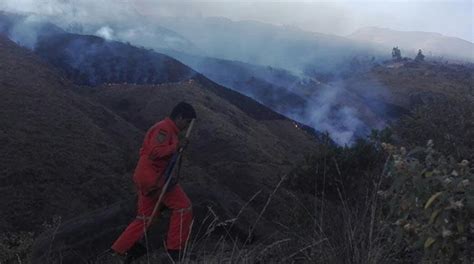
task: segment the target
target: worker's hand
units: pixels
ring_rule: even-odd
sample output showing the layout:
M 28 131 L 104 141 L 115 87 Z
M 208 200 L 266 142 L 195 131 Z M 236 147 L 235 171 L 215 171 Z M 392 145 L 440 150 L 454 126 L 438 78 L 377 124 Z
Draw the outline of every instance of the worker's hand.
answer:
M 178 150 L 182 149 L 184 150 L 187 146 L 189 143 L 189 139 L 185 138 L 184 138 L 180 140 L 178 146 Z

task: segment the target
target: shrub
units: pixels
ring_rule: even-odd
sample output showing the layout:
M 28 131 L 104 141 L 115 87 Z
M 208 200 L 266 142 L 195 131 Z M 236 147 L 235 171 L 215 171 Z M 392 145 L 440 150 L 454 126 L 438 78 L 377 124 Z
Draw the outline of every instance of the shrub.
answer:
M 304 221 L 307 225 L 307 230 L 298 234 L 307 240 L 327 239 L 318 250 L 323 263 L 472 263 L 471 251 L 474 246 L 474 191 L 472 184 L 474 177 L 473 169 L 468 160 L 460 160 L 436 151 L 431 140 L 426 147 L 415 147 L 409 152 L 404 148 L 399 148 L 387 143 L 378 144 L 382 138 L 390 139 L 390 130 L 372 132 L 371 141 L 360 141 L 350 148 L 327 145 L 323 145 L 290 175 L 288 184 L 303 205 L 318 204 L 312 212 L 308 212 L 307 208 L 298 214 L 298 207 L 293 207 L 299 222 Z M 311 213 L 309 219 L 303 220 L 304 212 Z M 319 228 L 314 232 L 311 222 Z M 383 154 L 382 148 L 388 152 L 388 156 Z M 322 211 L 323 203 L 327 209 Z
M 420 48 L 414 60 L 417 62 L 421 62 L 424 61 L 425 56 L 423 54 L 421 49 Z
M 450 155 L 459 160 L 465 159 L 471 162 L 474 162 L 474 103 L 468 98 L 463 99 L 445 98 L 443 101 L 436 101 L 429 104 L 419 106 L 412 114 L 401 119 L 394 127 L 394 132 L 401 140 L 400 144 L 412 148 L 423 144 L 431 139 L 437 143 L 438 150 L 446 155 Z
M 304 162 L 295 168 L 287 181 L 287 185 L 290 189 L 305 193 L 328 198 L 333 201 L 339 201 L 341 193 L 346 198 L 353 200 L 359 200 L 359 197 L 367 192 L 373 184 L 375 178 L 379 176 L 385 160 L 387 156 L 376 141 L 359 139 L 351 147 L 345 146 L 343 147 L 325 143 L 319 145 L 311 155 L 306 156 Z M 374 137 L 387 137 L 387 131 L 379 132 L 373 132 Z
M 430 140 L 425 148 L 418 147 L 407 153 L 404 148 L 398 149 L 388 144 L 383 145 L 392 156 L 388 165 L 387 175 L 391 182 L 390 187 L 385 191 L 378 192 L 386 199 L 387 211 L 394 223 L 394 227 L 411 249 L 422 251 L 424 263 L 472 263 L 473 259 L 469 259 L 469 255 L 474 247 L 473 241 L 474 227 L 474 190 L 471 185 L 474 179 L 473 170 L 466 159 L 458 163 L 453 157 L 443 155 L 433 149 L 433 141 Z

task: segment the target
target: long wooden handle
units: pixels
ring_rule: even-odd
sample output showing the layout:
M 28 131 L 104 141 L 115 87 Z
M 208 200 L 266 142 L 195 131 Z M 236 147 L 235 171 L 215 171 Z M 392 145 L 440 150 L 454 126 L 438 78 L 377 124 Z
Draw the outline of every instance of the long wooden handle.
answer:
M 157 212 L 165 193 L 166 193 L 167 189 L 172 178 L 172 176 L 175 170 L 176 166 L 174 166 L 170 172 L 170 176 L 165 183 L 164 187 L 163 187 L 158 200 L 154 207 L 154 208 L 150 217 L 146 223 L 146 230 L 150 226 Z M 192 120 L 188 128 L 186 133 L 185 138 L 189 138 L 189 137 L 194 125 L 195 119 L 192 119 Z M 180 153 L 184 150 L 180 148 L 179 153 Z M 179 155 L 177 160 L 180 158 Z
M 195 119 L 192 119 L 190 124 L 187 130 L 185 137 L 188 138 L 189 138 L 191 132 L 193 128 L 195 121 Z

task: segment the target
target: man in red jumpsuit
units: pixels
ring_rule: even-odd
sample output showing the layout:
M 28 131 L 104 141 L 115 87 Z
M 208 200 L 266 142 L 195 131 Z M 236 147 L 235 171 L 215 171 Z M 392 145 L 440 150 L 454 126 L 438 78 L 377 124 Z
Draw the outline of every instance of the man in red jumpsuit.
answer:
M 143 144 L 140 150 L 140 157 L 134 173 L 133 178 L 138 194 L 138 202 L 137 217 L 128 226 L 111 247 L 113 251 L 125 258 L 125 262 L 128 263 L 146 253 L 146 248 L 137 242 L 144 236 L 146 222 L 150 219 L 153 209 L 159 197 L 165 182 L 164 173 L 171 158 L 178 149 L 187 145 L 187 140 L 178 141 L 178 133 L 186 129 L 189 125 L 192 119 L 196 118 L 196 113 L 193 107 L 189 103 L 182 102 L 175 106 L 170 115 L 170 116 L 152 126 L 146 133 Z M 171 210 L 172 209 L 166 244 L 166 248 L 170 256 L 176 261 L 181 255 L 189 235 L 192 219 L 191 202 L 179 184 L 176 184 L 169 187 L 162 199 L 162 204 Z

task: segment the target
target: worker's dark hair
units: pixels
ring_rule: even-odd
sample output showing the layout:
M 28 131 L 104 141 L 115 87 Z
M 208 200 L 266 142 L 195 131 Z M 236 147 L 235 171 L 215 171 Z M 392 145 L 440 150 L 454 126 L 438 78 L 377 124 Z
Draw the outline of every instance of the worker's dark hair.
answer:
M 196 114 L 195 110 L 191 104 L 184 102 L 180 102 L 174 107 L 170 115 L 171 120 L 172 119 L 176 119 L 179 116 L 186 119 L 191 119 L 196 118 Z

